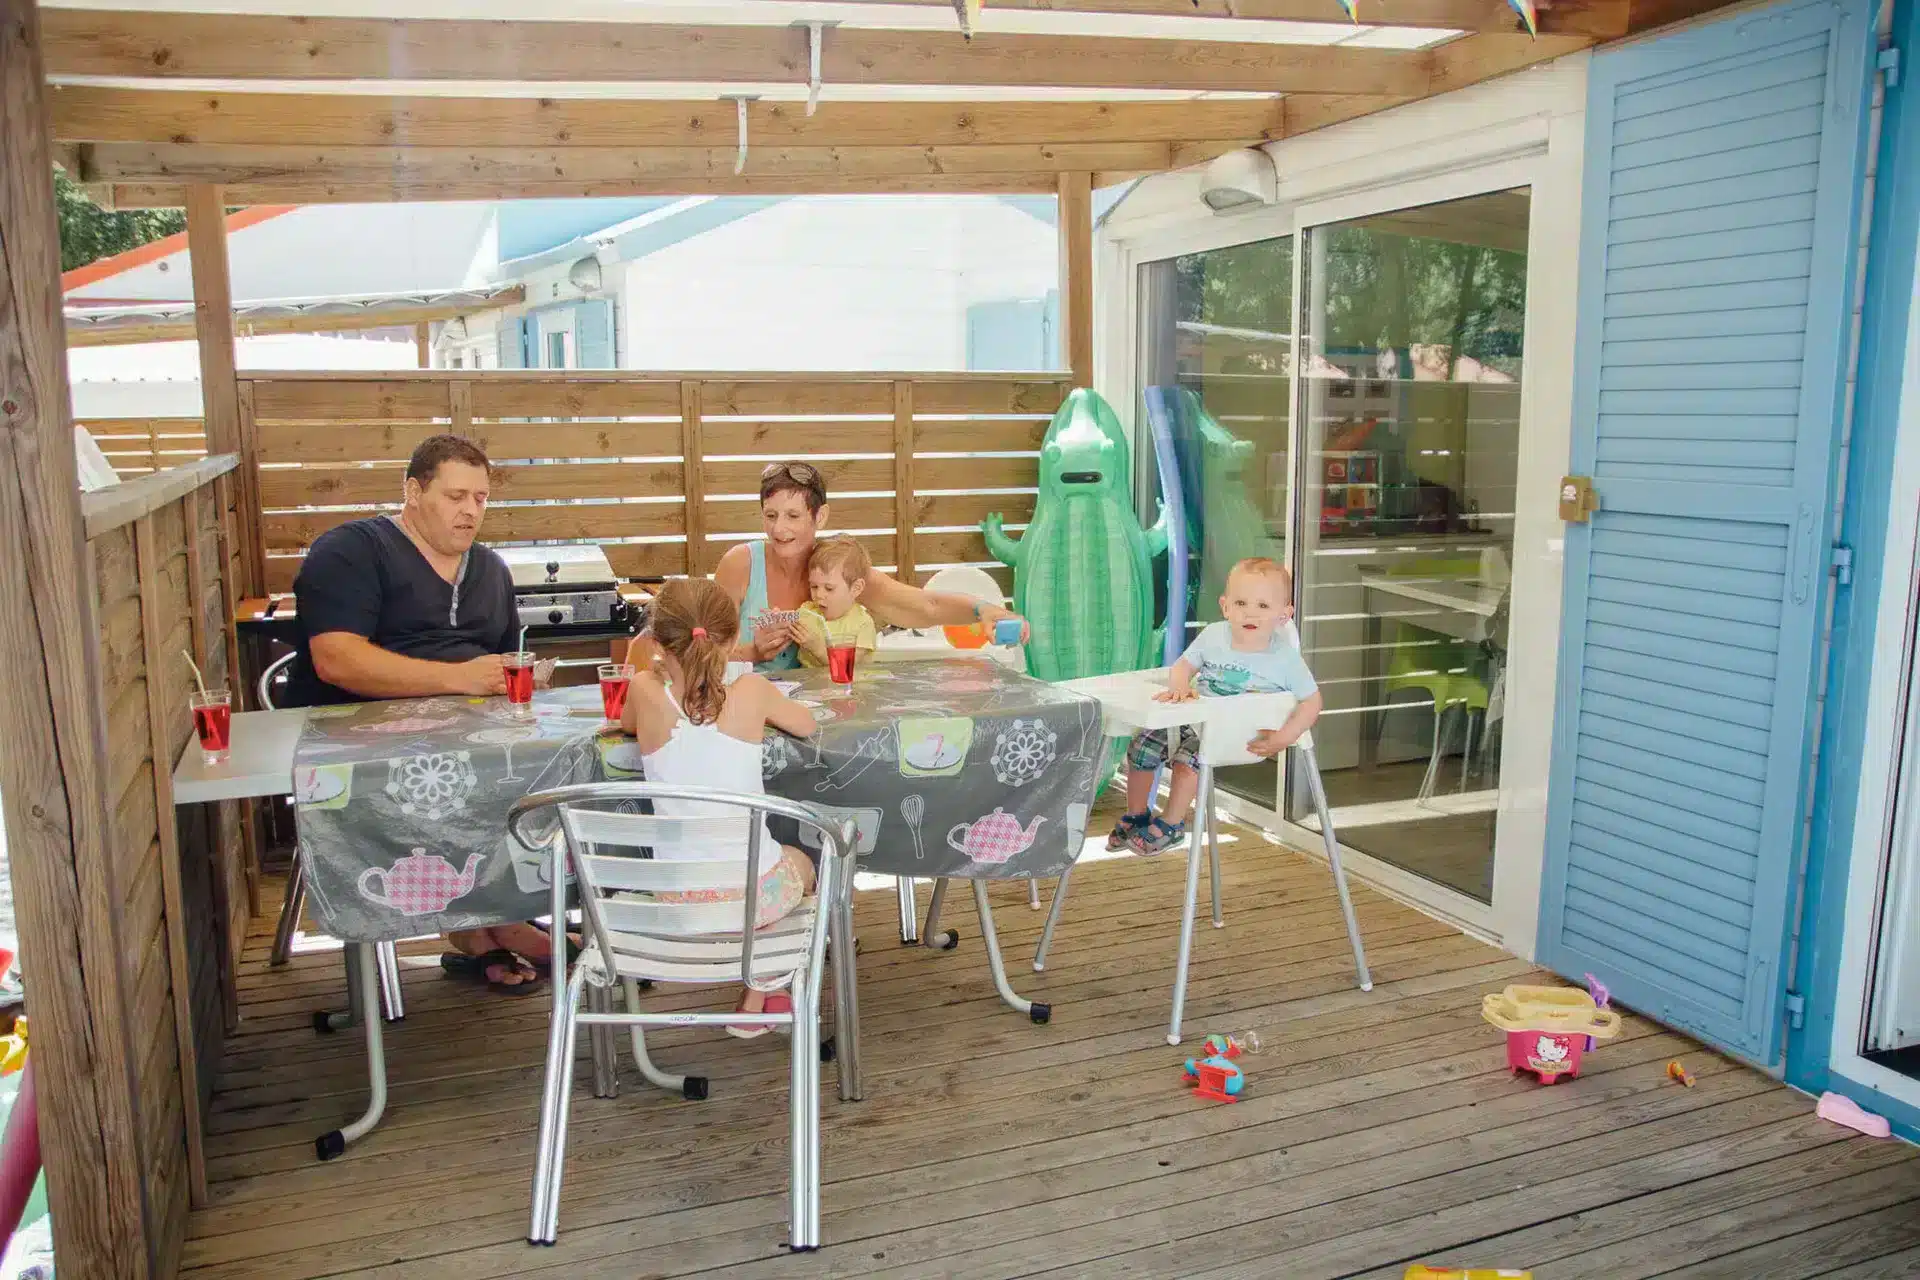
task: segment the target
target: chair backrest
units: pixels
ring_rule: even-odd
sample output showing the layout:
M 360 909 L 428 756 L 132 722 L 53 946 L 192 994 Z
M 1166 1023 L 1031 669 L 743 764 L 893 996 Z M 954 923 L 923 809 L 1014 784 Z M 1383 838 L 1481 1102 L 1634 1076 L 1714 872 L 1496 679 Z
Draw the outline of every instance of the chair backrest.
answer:
M 509 811 L 508 830 L 523 848 L 553 858 L 564 853 L 575 879 L 588 929 L 611 961 L 624 954 L 645 963 L 666 962 L 683 971 L 692 962 L 712 971 L 704 980 L 725 981 L 734 973 L 745 983 L 768 968 L 754 959 L 759 880 L 781 855 L 781 847 L 766 835 L 763 818 L 770 814 L 790 818 L 817 837 L 822 850 L 817 887 L 819 901 L 829 901 L 842 870 L 837 865 L 856 845 L 847 821 L 782 797 L 646 782 L 616 782 L 565 787 L 527 795 Z M 660 901 L 651 894 L 701 895 L 732 890 L 741 896 L 735 901 Z M 674 940 L 712 939 L 725 934 L 738 945 L 688 948 Z M 816 931 L 825 928 L 825 911 L 816 911 Z M 676 972 L 676 980 L 703 980 Z M 644 802 L 657 812 L 639 812 Z
M 976 566 L 949 566 L 934 573 L 924 587 L 929 591 L 954 594 L 995 604 L 1001 603 L 1004 598 L 1001 586 L 988 572 Z M 917 634 L 932 636 L 942 634 L 942 628 L 937 627 L 918 629 Z
M 274 682 L 277 676 L 291 664 L 298 655 L 296 651 L 289 651 L 270 663 L 262 673 L 257 686 L 258 702 L 261 709 L 268 710 L 277 709 L 272 693 Z

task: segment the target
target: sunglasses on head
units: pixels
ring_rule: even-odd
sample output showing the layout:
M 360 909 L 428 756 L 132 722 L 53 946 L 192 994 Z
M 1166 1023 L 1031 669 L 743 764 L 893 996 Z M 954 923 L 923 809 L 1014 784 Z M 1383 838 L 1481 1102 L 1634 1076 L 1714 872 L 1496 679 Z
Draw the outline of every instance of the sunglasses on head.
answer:
M 823 484 L 821 473 L 813 466 L 803 463 L 785 463 L 775 462 L 764 468 L 761 477 L 763 483 L 778 477 L 784 477 L 803 487 L 817 487 Z

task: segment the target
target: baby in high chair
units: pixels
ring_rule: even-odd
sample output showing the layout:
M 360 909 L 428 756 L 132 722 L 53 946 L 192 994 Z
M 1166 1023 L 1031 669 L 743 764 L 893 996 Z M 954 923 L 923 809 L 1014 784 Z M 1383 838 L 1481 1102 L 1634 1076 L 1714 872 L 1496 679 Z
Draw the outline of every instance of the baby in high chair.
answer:
M 1288 638 L 1285 625 L 1293 616 L 1291 575 L 1285 567 L 1266 557 L 1242 559 L 1231 570 L 1219 602 L 1224 619 L 1206 626 L 1172 667 L 1168 688 L 1154 696 L 1161 702 L 1182 702 L 1198 697 L 1270 692 L 1291 692 L 1299 701 L 1283 725 L 1259 732 L 1247 745 L 1254 754 L 1271 758 L 1288 749 L 1318 718 L 1324 701 L 1297 645 Z M 1174 743 L 1169 729 L 1136 734 L 1128 748 L 1127 810 L 1108 836 L 1108 850 L 1130 847 L 1141 855 L 1160 854 L 1187 836 L 1187 816 L 1197 789 L 1198 732 L 1192 726 L 1180 726 Z M 1171 773 L 1168 801 L 1159 817 L 1150 812 L 1155 771 L 1164 764 Z
M 650 636 L 636 639 L 630 660 L 643 666 L 632 682 L 622 726 L 637 739 L 647 781 L 713 787 L 734 793 L 764 794 L 762 768 L 763 738 L 769 726 L 803 738 L 817 729 L 812 709 L 787 697 L 765 677 L 749 672 L 727 680 L 727 658 L 737 638 L 738 613 L 730 597 L 709 579 L 669 581 L 652 602 Z M 763 829 L 755 928 L 763 928 L 793 911 L 814 888 L 815 866 L 802 849 L 780 845 Z M 736 1006 L 740 1012 L 790 1012 L 790 997 L 784 992 L 763 992 L 749 988 Z M 656 799 L 656 814 L 685 817 L 725 817 L 728 810 L 697 801 Z M 739 889 L 657 893 L 661 901 L 741 901 Z M 766 1026 L 727 1025 L 728 1033 L 742 1039 L 764 1035 Z M 747 815 L 740 813 L 738 839 L 743 851 L 751 831 Z M 673 856 L 656 846 L 654 857 Z

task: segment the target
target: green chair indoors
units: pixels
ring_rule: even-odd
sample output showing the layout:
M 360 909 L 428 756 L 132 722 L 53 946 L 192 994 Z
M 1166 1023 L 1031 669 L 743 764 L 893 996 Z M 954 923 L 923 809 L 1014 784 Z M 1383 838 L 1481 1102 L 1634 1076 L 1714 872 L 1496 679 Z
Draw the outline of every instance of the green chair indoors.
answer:
M 1412 623 L 1392 621 L 1385 629 L 1390 649 L 1383 686 L 1383 700 L 1390 702 L 1395 693 L 1411 689 L 1426 694 L 1432 703 L 1434 727 L 1428 767 L 1416 799 L 1424 804 L 1433 792 L 1442 755 L 1443 731 L 1450 711 L 1459 706 L 1464 723 L 1463 762 L 1460 789 L 1464 788 L 1474 744 L 1476 715 L 1484 718 L 1489 705 L 1489 684 L 1479 672 L 1475 647 Z M 1393 565 L 1384 572 L 1393 577 L 1472 578 L 1479 572 L 1479 560 L 1435 558 Z

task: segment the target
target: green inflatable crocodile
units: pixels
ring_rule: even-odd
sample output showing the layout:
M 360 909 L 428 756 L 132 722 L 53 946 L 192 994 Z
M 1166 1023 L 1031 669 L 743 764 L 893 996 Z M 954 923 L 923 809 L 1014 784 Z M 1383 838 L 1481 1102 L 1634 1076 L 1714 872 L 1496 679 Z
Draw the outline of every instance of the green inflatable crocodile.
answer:
M 1073 390 L 1054 417 L 1041 445 L 1039 489 L 1033 520 L 1018 543 L 1004 535 L 1000 513 L 989 514 L 982 526 L 990 552 L 1015 569 L 1014 608 L 1031 622 L 1031 639 L 1026 649 L 1029 672 L 1041 680 L 1056 681 L 1157 666 L 1161 644 L 1153 624 L 1155 601 L 1151 559 L 1166 552 L 1166 511 L 1151 529 L 1142 530 L 1131 500 L 1132 473 L 1128 441 L 1110 406 L 1090 389 Z

